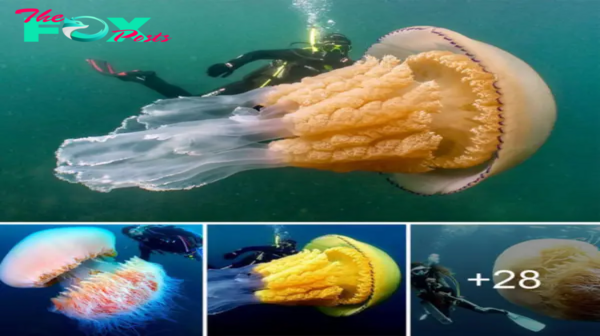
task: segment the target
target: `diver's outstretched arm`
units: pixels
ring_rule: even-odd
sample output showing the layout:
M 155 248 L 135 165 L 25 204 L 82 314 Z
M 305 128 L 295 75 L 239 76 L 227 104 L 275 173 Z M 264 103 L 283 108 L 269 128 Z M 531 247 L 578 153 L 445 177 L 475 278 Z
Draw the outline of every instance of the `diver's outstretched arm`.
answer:
M 302 54 L 301 56 L 302 49 L 281 49 L 279 50 L 259 50 L 240 55 L 240 56 L 225 63 L 220 63 L 214 64 L 207 69 L 207 74 L 211 77 L 227 77 L 233 73 L 237 69 L 251 62 L 259 60 L 282 60 L 290 62 L 302 59 Z
M 243 66 L 244 65 L 254 61 L 261 60 L 276 60 L 293 61 L 298 60 L 303 58 L 297 54 L 301 49 L 281 49 L 277 50 L 260 50 L 254 51 L 241 55 L 234 59 L 227 62 L 232 65 L 234 70 Z

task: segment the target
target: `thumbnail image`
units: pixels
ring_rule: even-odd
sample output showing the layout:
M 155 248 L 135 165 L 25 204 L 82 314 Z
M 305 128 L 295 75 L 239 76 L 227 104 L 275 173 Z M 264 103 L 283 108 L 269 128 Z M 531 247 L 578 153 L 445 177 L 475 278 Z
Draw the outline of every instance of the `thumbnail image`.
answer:
M 551 336 L 567 335 L 580 336 L 595 333 L 595 325 L 587 322 L 600 320 L 600 253 L 597 247 L 600 227 L 588 225 L 421 225 L 411 227 L 411 285 L 412 289 L 411 326 L 413 336 L 443 334 L 447 336 L 470 335 L 532 335 L 536 333 Z
M 175 226 L 171 225 L 0 225 L 0 294 L 5 308 L 3 312 L 2 333 L 6 335 L 160 335 L 202 335 L 202 275 L 203 231 L 201 225 Z
M 402 276 L 406 260 L 405 225 L 335 225 L 208 225 L 207 292 L 208 335 L 405 335 L 406 293 Z

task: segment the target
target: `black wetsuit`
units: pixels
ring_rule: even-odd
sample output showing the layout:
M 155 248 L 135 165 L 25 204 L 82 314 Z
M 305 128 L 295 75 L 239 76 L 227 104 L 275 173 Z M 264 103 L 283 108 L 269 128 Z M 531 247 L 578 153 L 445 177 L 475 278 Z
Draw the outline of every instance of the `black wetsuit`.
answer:
M 304 77 L 314 76 L 331 70 L 341 68 L 353 64 L 353 61 L 341 53 L 337 52 L 328 53 L 318 52 L 314 53 L 309 49 L 283 49 L 281 50 L 260 50 L 247 53 L 227 62 L 231 66 L 230 70 L 234 71 L 249 63 L 260 60 L 273 60 L 270 64 L 262 67 L 245 76 L 242 80 L 223 86 L 205 93 L 197 94 L 192 94 L 181 88 L 168 83 L 161 79 L 153 71 L 144 71 L 135 73 L 133 77 L 120 75 L 119 79 L 138 82 L 156 91 L 167 98 L 175 98 L 181 96 L 200 96 L 233 95 L 245 92 L 264 86 L 270 86 L 285 83 L 292 83 L 300 81 Z
M 482 307 L 464 299 L 458 297 L 455 289 L 447 285 L 440 274 L 431 269 L 428 273 L 423 275 L 419 275 L 411 274 L 411 286 L 417 290 L 417 296 L 423 301 L 429 302 L 439 310 L 443 314 L 449 318 L 453 306 L 459 307 L 480 313 L 496 313 L 505 315 L 509 312 L 500 309 L 488 307 Z
M 238 268 L 259 263 L 268 262 L 298 253 L 298 251 L 293 247 L 260 246 L 251 246 L 249 247 L 245 247 L 229 253 L 225 254 L 225 259 L 234 259 L 246 253 L 254 252 L 224 268 Z
M 152 252 L 161 253 L 168 253 L 184 255 L 200 261 L 202 259 L 198 254 L 197 249 L 203 246 L 202 237 L 184 229 L 173 226 L 149 225 L 143 229 L 142 235 L 127 235 L 131 238 L 139 242 L 140 256 L 141 259 L 148 261 Z

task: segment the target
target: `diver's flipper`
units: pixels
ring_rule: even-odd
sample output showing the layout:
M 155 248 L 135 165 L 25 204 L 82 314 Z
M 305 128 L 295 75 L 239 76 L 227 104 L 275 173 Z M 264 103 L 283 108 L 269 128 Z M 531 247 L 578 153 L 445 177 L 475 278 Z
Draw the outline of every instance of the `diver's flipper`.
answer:
M 512 321 L 522 327 L 529 330 L 534 332 L 538 332 L 544 329 L 545 328 L 545 324 L 543 324 L 530 318 L 516 314 L 508 312 L 507 317 Z
M 436 307 L 431 303 L 426 301 L 421 302 L 421 303 L 426 313 L 434 318 L 439 322 L 442 324 L 447 325 L 452 324 L 453 322 L 450 318 L 445 315 Z
M 154 71 L 146 71 L 136 70 L 120 72 L 117 72 L 111 64 L 106 61 L 100 60 L 90 59 L 86 59 L 86 62 L 91 65 L 94 70 L 104 75 L 112 76 L 124 81 L 145 82 L 147 77 L 156 75 Z
M 86 59 L 86 62 L 91 65 L 94 70 L 102 74 L 106 75 L 117 76 L 117 73 L 111 65 L 107 62 L 102 60 Z

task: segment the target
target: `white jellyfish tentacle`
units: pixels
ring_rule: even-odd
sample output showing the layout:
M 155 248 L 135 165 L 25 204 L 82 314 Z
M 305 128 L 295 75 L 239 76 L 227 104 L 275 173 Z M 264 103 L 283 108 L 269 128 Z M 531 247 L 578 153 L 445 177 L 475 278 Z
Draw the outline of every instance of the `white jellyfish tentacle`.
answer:
M 232 115 L 240 108 L 247 111 L 256 111 L 251 108 L 257 105 L 261 97 L 273 89 L 271 87 L 261 88 L 237 95 L 204 97 L 182 97 L 174 99 L 159 100 L 152 104 L 142 108 L 142 114 L 125 119 L 120 127 L 116 129 L 113 133 L 122 133 L 142 130 L 145 129 L 153 129 L 167 125 L 185 122 L 220 118 Z
M 207 302 L 208 300 L 207 313 L 213 315 L 225 312 L 241 306 L 261 303 L 254 294 L 254 292 L 263 288 L 261 277 L 257 274 L 252 272 L 253 268 L 257 265 L 251 265 L 240 268 L 209 270 L 207 276 Z
M 281 167 L 286 165 L 279 155 L 268 150 L 268 145 L 262 142 L 292 136 L 281 118 L 261 119 L 257 110 L 242 106 L 254 104 L 265 91 L 262 89 L 237 96 L 190 99 L 186 98 L 163 100 L 145 108 L 141 116 L 130 118 L 116 131 L 105 136 L 65 140 L 57 152 L 58 167 L 54 170 L 58 178 L 74 183 L 81 183 L 94 190 L 107 192 L 117 188 L 134 187 L 157 191 L 189 189 L 217 181 L 239 172 L 252 169 Z M 208 117 L 207 111 L 214 111 L 218 109 L 205 101 L 228 101 L 228 108 L 234 105 L 239 106 L 222 117 Z M 195 110 L 198 116 L 192 115 Z M 226 98 L 216 100 L 212 98 Z

